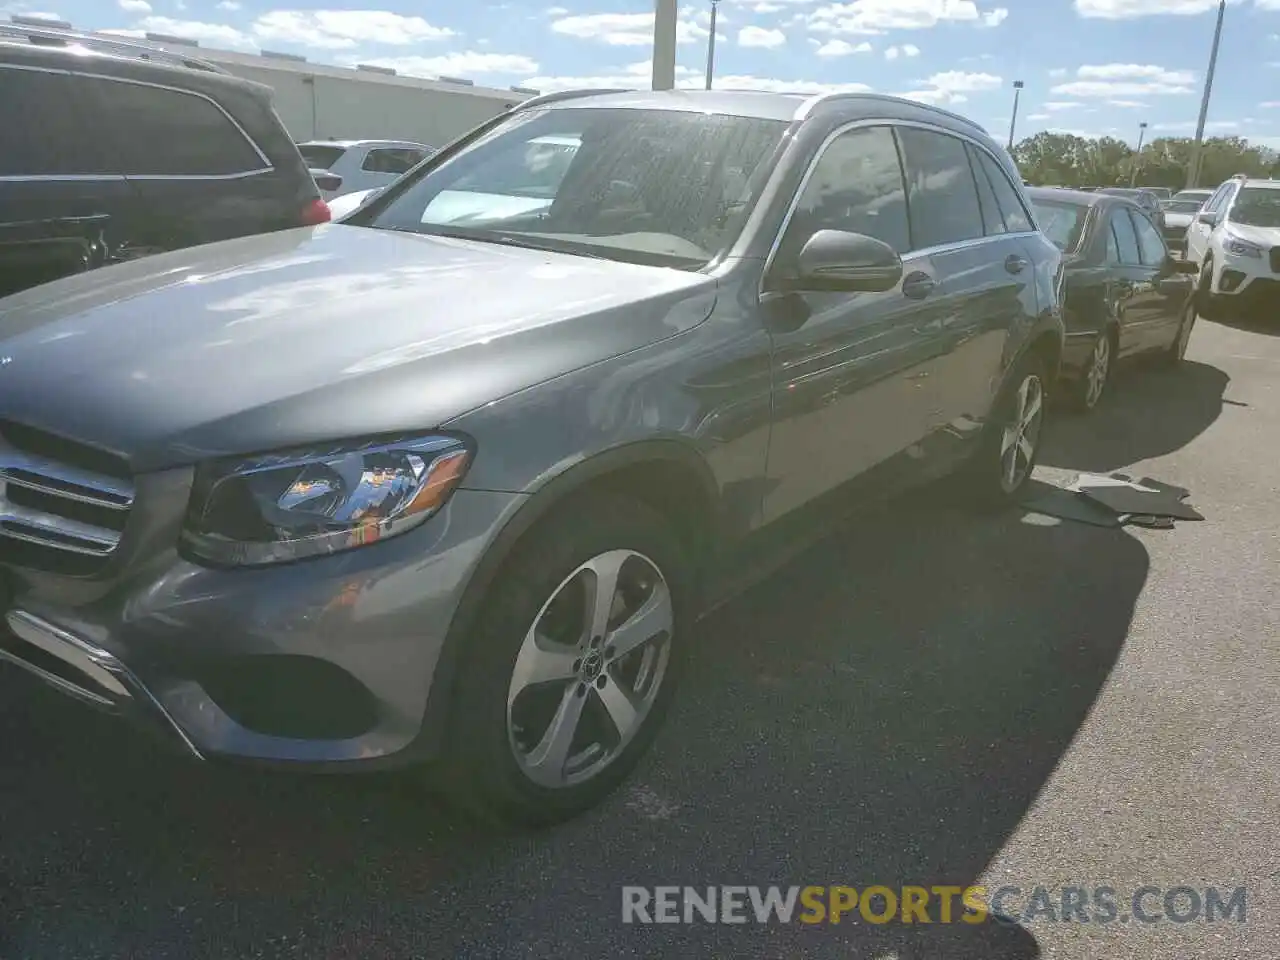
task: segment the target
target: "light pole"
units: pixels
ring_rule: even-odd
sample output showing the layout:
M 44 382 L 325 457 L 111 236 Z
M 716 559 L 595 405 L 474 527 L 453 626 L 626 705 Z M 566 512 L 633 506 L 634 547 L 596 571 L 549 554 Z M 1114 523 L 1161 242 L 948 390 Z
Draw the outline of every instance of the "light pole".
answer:
M 1226 4 L 1226 0 L 1221 0 L 1218 11 L 1208 68 L 1206 74 L 1196 133 L 1193 143 L 1188 173 L 1187 189 L 1195 188 L 1198 184 L 1202 159 L 1203 139 L 1219 48 Z
M 716 40 L 718 0 L 711 0 L 711 6 L 706 68 L 706 77 L 705 88 L 710 91 L 713 86 L 715 51 Z
M 1024 86 L 1023 80 L 1016 80 L 1012 82 L 1015 92 L 1012 115 L 1011 117 L 1008 142 L 1008 149 L 1011 153 L 1013 149 L 1020 93 Z
M 1148 122 L 1144 121 L 1139 123 L 1139 136 L 1135 153 L 1134 164 L 1131 173 L 1130 188 L 1134 187 L 1141 162 L 1141 155 L 1146 130 L 1148 126 Z
M 652 67 L 652 90 L 669 90 L 675 88 L 675 77 L 677 34 L 677 21 L 678 7 L 677 0 L 655 0 L 655 13 Z

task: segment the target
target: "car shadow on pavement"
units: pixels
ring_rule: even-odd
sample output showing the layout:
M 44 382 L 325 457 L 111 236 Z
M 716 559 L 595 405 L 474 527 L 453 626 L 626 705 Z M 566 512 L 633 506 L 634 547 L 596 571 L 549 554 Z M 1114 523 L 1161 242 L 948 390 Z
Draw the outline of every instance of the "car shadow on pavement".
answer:
M 1218 368 L 1189 360 L 1171 368 L 1161 368 L 1149 362 L 1131 361 L 1125 363 L 1096 410 L 1088 415 L 1066 415 L 1054 419 L 1040 458 L 1041 465 L 1093 472 L 1110 472 L 1133 463 L 1166 455 L 1187 446 L 1217 420 L 1223 408 L 1223 399 L 1230 377 Z
M 1018 960 L 1040 956 L 1035 937 L 1021 926 L 996 924 L 638 925 L 621 923 L 622 885 L 960 885 L 974 883 L 1031 808 L 1099 696 L 1124 641 L 1149 565 L 1143 545 L 1128 533 L 1007 513 L 993 518 L 960 511 L 926 490 L 868 518 L 852 522 L 701 623 L 685 687 L 651 757 L 603 808 L 551 832 L 502 836 L 464 824 L 438 808 L 404 778 L 307 778 L 195 765 L 169 758 L 110 721 L 33 687 L 11 671 L 0 674 L 0 956 L 305 957 L 769 957 Z M 1215 383 L 1205 367 L 1191 382 Z

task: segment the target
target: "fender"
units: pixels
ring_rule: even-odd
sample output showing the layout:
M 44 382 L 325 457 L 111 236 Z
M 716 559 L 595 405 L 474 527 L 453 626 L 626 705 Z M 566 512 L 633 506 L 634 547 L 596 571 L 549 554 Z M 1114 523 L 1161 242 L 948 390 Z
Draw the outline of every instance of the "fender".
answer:
M 664 439 L 639 441 L 607 450 L 568 467 L 539 486 L 506 522 L 491 542 L 469 580 L 451 623 L 434 673 L 419 735 L 398 756 L 402 758 L 429 759 L 437 755 L 446 729 L 460 653 L 485 597 L 517 542 L 573 492 L 608 474 L 629 466 L 665 461 L 686 467 L 698 478 L 707 502 L 715 506 L 711 539 L 713 543 L 721 542 L 724 534 L 722 500 L 716 480 L 708 464 L 694 446 L 681 440 Z

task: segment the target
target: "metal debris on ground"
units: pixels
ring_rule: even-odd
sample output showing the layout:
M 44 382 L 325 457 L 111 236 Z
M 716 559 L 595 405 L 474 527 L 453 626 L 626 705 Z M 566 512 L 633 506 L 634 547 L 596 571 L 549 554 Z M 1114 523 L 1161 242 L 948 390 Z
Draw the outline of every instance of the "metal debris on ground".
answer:
M 1176 520 L 1204 520 L 1203 516 L 1185 501 L 1189 494 L 1189 490 L 1146 477 L 1137 480 L 1120 473 L 1105 475 L 1081 473 L 1060 486 L 1040 481 L 1034 481 L 1022 506 L 1029 511 L 1063 519 L 1097 526 L 1112 527 L 1130 524 L 1155 529 L 1173 529 Z

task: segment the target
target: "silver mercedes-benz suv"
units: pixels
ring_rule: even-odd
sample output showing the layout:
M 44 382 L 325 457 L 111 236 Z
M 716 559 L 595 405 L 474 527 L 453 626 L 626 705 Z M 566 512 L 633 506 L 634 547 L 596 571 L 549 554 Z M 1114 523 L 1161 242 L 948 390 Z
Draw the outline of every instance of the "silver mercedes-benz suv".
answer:
M 1034 464 L 1061 351 L 1060 253 L 1036 228 L 1011 159 L 978 126 L 945 111 L 878 95 L 803 97 L 732 92 L 617 92 L 540 97 L 466 135 L 359 209 L 350 220 L 168 253 L 35 288 L 0 302 L 0 604 L 7 627 L 0 655 L 79 700 L 138 719 L 193 755 L 344 769 L 423 763 L 475 808 L 524 823 L 553 822 L 593 804 L 625 776 L 651 741 L 724 566 L 784 518 L 829 523 L 832 510 L 956 470 L 975 496 L 997 503 L 1020 492 Z

